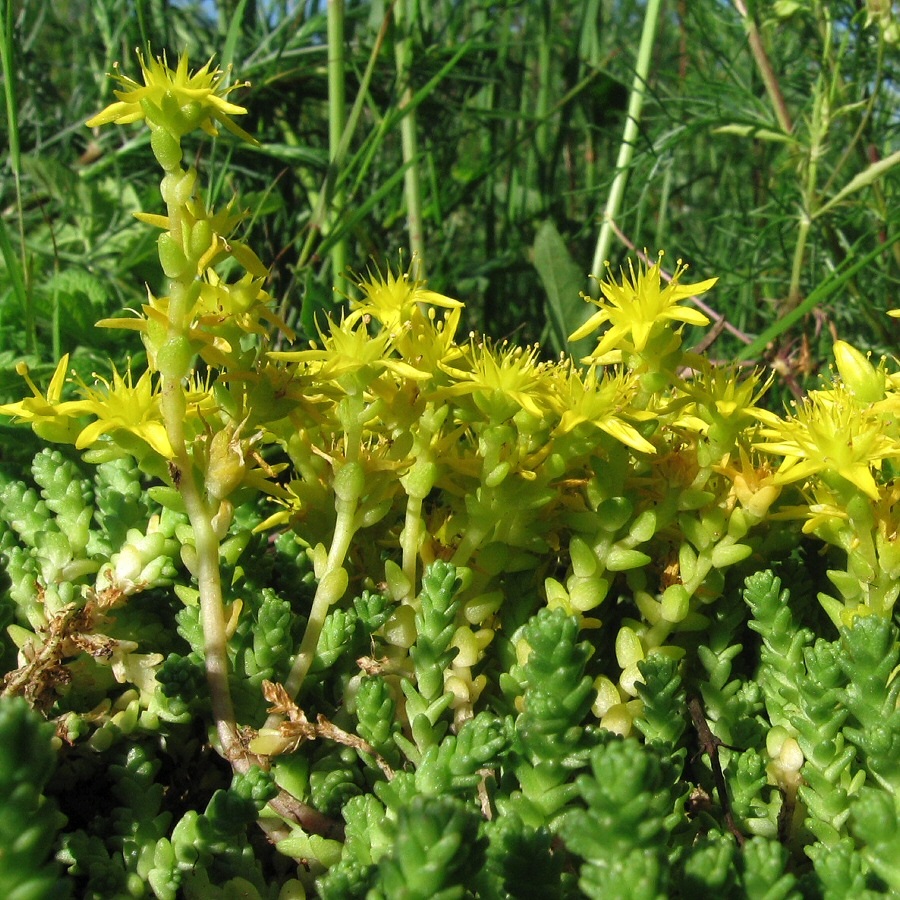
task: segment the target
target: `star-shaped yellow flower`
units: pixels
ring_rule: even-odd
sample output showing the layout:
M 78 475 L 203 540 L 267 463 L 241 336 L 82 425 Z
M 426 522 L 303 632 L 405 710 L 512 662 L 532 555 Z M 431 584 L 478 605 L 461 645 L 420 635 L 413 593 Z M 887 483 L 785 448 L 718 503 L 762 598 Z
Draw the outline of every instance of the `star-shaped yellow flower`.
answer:
M 76 449 L 84 449 L 97 443 L 103 436 L 118 431 L 128 432 L 140 438 L 161 456 L 170 460 L 174 455 L 162 418 L 158 385 L 154 387 L 149 370 L 145 371 L 135 384 L 129 370 L 123 378 L 113 367 L 112 384 L 96 375 L 101 386 L 93 387 L 82 384 L 82 392 L 84 399 L 70 402 L 67 406 L 68 412 L 75 415 L 93 415 L 95 420 L 82 428 L 75 442 Z
M 629 259 L 630 278 L 622 272 L 620 284 L 611 278 L 600 283 L 602 299 L 584 298 L 600 308 L 598 312 L 593 315 L 569 337 L 569 341 L 577 341 L 589 335 L 606 321 L 612 325 L 601 338 L 591 357 L 596 360 L 613 350 L 627 349 L 639 353 L 644 350 L 655 325 L 668 320 L 703 326 L 708 324 L 708 318 L 698 310 L 678 305 L 682 300 L 706 292 L 717 282 L 716 278 L 689 285 L 679 285 L 679 279 L 687 268 L 680 261 L 670 282 L 663 287 L 660 283 L 662 253 L 656 263 L 647 270 L 640 266 L 636 274 Z
M 428 289 L 424 280 L 412 278 L 410 272 L 402 273 L 397 277 L 389 267 L 383 277 L 380 272 L 370 273 L 368 278 L 360 281 L 357 285 L 365 299 L 350 301 L 351 314 L 346 318 L 352 323 L 367 316 L 376 319 L 395 339 L 409 323 L 420 303 L 453 310 L 463 308 L 461 302 Z
M 22 421 L 30 422 L 35 433 L 44 439 L 53 442 L 72 443 L 80 429 L 70 411 L 71 402 L 63 402 L 61 398 L 66 379 L 66 371 L 70 357 L 66 353 L 60 360 L 51 379 L 46 396 L 39 390 L 30 377 L 28 367 L 24 362 L 18 364 L 16 368 L 18 374 L 25 379 L 33 395 L 17 402 L 0 406 L 0 415 L 10 416 Z
M 839 383 L 829 390 L 814 391 L 795 409 L 794 415 L 783 419 L 765 410 L 755 409 L 752 414 L 763 423 L 761 435 L 765 440 L 755 445 L 757 449 L 784 457 L 773 480 L 776 485 L 801 481 L 816 475 L 836 474 L 877 502 L 881 493 L 872 472 L 881 470 L 883 459 L 900 456 L 900 445 L 887 433 L 884 422 L 876 410 L 869 410 L 857 403 L 846 387 Z
M 144 85 L 118 73 L 112 76 L 125 88 L 114 92 L 118 100 L 86 122 L 89 128 L 114 122 L 122 125 L 146 119 L 151 124 L 162 128 L 179 138 L 199 127 L 212 136 L 218 135 L 217 122 L 237 136 L 252 143 L 257 143 L 253 137 L 234 123 L 230 117 L 245 114 L 248 110 L 227 100 L 227 95 L 247 83 L 240 83 L 224 86 L 225 73 L 218 69 L 211 70 L 212 59 L 194 73 L 189 72 L 187 54 L 181 54 L 176 69 L 169 68 L 165 56 L 145 62 L 143 55 L 138 50 L 138 56 L 143 76 Z

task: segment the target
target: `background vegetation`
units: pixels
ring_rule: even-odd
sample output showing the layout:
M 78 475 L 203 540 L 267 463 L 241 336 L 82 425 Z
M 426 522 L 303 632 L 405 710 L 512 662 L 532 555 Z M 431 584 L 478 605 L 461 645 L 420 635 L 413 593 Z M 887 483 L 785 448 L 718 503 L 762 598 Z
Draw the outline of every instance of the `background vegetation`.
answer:
M 900 261 L 896 170 L 898 60 L 890 4 L 854 0 L 770 2 L 636 2 L 629 0 L 466 2 L 289 2 L 285 0 L 122 0 L 14 3 L 6 0 L 3 30 L 7 160 L 0 176 L 0 396 L 17 393 L 16 359 L 49 366 L 66 349 L 87 373 L 105 358 L 141 350 L 91 328 L 97 319 L 140 304 L 155 278 L 153 241 L 131 216 L 157 191 L 143 136 L 129 139 L 114 131 L 92 134 L 82 123 L 112 97 L 111 66 L 137 77 L 134 48 L 148 45 L 174 59 L 186 47 L 197 65 L 212 56 L 253 85 L 243 93 L 259 148 L 206 145 L 201 166 L 210 196 L 230 192 L 232 177 L 242 185 L 250 242 L 272 266 L 271 290 L 292 320 L 314 335 L 314 310 L 334 304 L 333 285 L 350 290 L 344 274 L 415 252 L 432 287 L 466 301 L 470 328 L 559 351 L 585 308 L 577 292 L 597 288 L 587 277 L 609 259 L 616 270 L 633 247 L 689 260 L 697 277 L 721 277 L 711 302 L 725 325 L 710 354 L 775 367 L 784 388 L 799 393 L 836 335 L 877 352 L 893 352 L 898 334 L 883 312 L 895 304 Z M 643 94 L 634 141 L 622 155 L 625 112 L 635 87 Z M 647 80 L 635 75 L 643 40 Z M 600 235 L 606 210 L 616 228 Z
M 17 646 L 3 645 L 4 694 L 24 694 L 35 708 L 74 677 L 72 708 L 56 718 L 57 736 L 73 748 L 51 782 L 50 728 L 18 698 L 0 710 L 0 782 L 16 793 L 0 848 L 16 847 L 7 893 L 52 896 L 60 864 L 92 895 L 235 896 L 249 876 L 261 897 L 297 897 L 299 868 L 324 897 L 389 896 L 418 876 L 418 897 L 439 897 L 432 875 L 497 896 L 520 896 L 526 859 L 560 896 L 595 896 L 682 884 L 685 895 L 869 897 L 900 888 L 898 646 L 893 611 L 900 571 L 897 393 L 900 382 L 845 344 L 835 346 L 841 376 L 784 419 L 753 410 L 764 371 L 742 380 L 690 357 L 692 380 L 664 330 L 623 355 L 624 372 L 585 387 L 572 369 L 539 397 L 572 400 L 554 431 L 563 451 L 584 395 L 586 416 L 564 472 L 529 394 L 536 354 L 581 353 L 567 339 L 587 314 L 578 294 L 641 247 L 692 263 L 691 282 L 720 276 L 706 309 L 717 324 L 700 341 L 713 361 L 738 359 L 778 376 L 766 403 L 804 395 L 840 337 L 867 351 L 894 353 L 897 274 L 897 24 L 886 0 L 481 2 L 300 3 L 261 1 L 0 3 L 7 160 L 0 177 L 0 402 L 21 397 L 23 373 L 51 389 L 19 408 L 36 420 L 75 416 L 57 393 L 72 366 L 104 431 L 89 461 L 44 449 L 20 427 L 0 425 L 0 548 L 6 568 L 0 622 Z M 110 356 L 121 372 L 146 370 L 140 342 L 92 326 L 163 293 L 153 231 L 131 214 L 158 210 L 158 183 L 144 130 L 89 130 L 83 122 L 112 100 L 111 67 L 136 77 L 135 48 L 234 68 L 256 146 L 207 140 L 195 154 L 210 207 L 240 192 L 247 241 L 272 268 L 268 286 L 286 319 L 307 339 L 355 286 L 352 272 L 409 259 L 435 290 L 465 300 L 464 369 L 436 369 L 438 394 L 380 375 L 378 400 L 361 412 L 369 372 L 349 361 L 343 382 L 313 364 L 297 377 L 288 420 L 278 392 L 241 393 L 251 352 L 236 340 L 214 386 L 197 376 L 190 448 L 176 401 L 186 382 L 171 356 L 141 421 L 120 426 L 118 404 L 141 403 L 127 378 L 98 391 Z M 209 751 L 204 723 L 267 723 L 277 712 L 295 726 L 290 749 L 264 724 L 252 751 L 269 756 L 319 742 L 278 762 L 274 780 L 236 754 L 228 767 Z M 297 536 L 250 534 L 261 517 L 256 462 L 279 491 L 296 487 Z M 158 396 L 173 454 L 134 464 L 102 452 L 151 433 Z M 540 540 L 547 559 L 498 556 L 521 543 L 522 518 L 541 535 L 552 502 L 565 522 L 565 540 Z M 276 423 L 294 480 L 252 449 Z M 434 560 L 417 594 L 416 520 L 432 529 Z M 303 699 L 317 724 L 269 679 L 293 681 L 298 661 L 311 673 Z M 208 711 L 202 672 L 231 672 L 236 714 L 219 679 Z M 436 496 L 432 443 L 458 468 Z M 279 857 L 250 824 L 268 803 L 285 822 L 262 821 Z M 465 341 L 469 328 L 542 351 Z M 377 524 L 394 545 L 363 535 L 351 555 L 346 535 Z M 339 577 L 378 588 L 346 603 Z M 364 317 L 338 325 L 373 348 Z M 307 383 L 326 386 L 306 420 Z M 388 643 L 406 669 L 379 668 Z M 498 817 L 486 815 L 481 790 L 497 797 Z M 603 621 L 583 618 L 610 593 Z M 635 406 L 616 388 L 641 382 Z M 361 678 L 359 660 L 370 651 L 375 674 Z M 417 453 L 417 477 L 394 476 Z M 647 743 L 612 739 L 635 726 Z M 486 788 L 485 769 L 502 772 L 502 783 Z M 389 688 L 403 671 L 401 706 Z M 484 369 L 482 404 L 470 396 Z

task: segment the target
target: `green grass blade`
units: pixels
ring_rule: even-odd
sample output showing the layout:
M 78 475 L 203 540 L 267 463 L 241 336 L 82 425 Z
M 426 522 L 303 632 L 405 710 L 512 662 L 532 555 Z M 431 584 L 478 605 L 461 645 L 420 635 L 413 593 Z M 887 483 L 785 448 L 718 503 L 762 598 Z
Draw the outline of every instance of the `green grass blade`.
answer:
M 222 68 L 226 70 L 233 65 L 237 43 L 243 29 L 245 10 L 247 4 L 247 0 L 240 0 L 235 9 L 230 21 L 223 48 L 221 58 L 221 62 Z
M 29 317 L 28 313 L 29 305 L 27 301 L 27 295 L 20 262 L 15 252 L 4 221 L 0 217 L 0 248 L 12 287 L 13 293 L 20 309 L 26 311 L 26 321 Z
M 631 89 L 625 126 L 616 163 L 616 174 L 608 196 L 602 223 L 595 250 L 591 271 L 599 272 L 608 255 L 612 240 L 612 223 L 616 220 L 624 195 L 637 139 L 643 104 L 647 89 L 651 58 L 658 21 L 661 17 L 660 0 L 648 0 L 646 9 L 635 71 Z
M 740 351 L 737 356 L 738 361 L 756 358 L 764 351 L 768 344 L 776 339 L 795 323 L 841 288 L 858 272 L 864 269 L 900 239 L 899 233 L 886 242 L 881 244 L 851 265 L 837 271 L 832 279 L 824 282 L 817 287 L 795 308 L 780 318 L 758 336 L 755 340 Z
M 12 0 L 7 0 L 2 7 L 2 20 L 0 24 L 0 68 L 3 74 L 4 94 L 7 116 L 10 166 L 13 173 L 16 211 L 19 231 L 20 258 L 17 259 L 5 227 L 0 219 L 0 245 L 12 282 L 14 292 L 20 303 L 24 316 L 25 348 L 27 352 L 33 352 L 36 344 L 34 310 L 30 301 L 30 292 L 26 289 L 25 241 L 21 181 L 21 153 L 14 59 L 13 30 L 13 18 L 14 12 Z

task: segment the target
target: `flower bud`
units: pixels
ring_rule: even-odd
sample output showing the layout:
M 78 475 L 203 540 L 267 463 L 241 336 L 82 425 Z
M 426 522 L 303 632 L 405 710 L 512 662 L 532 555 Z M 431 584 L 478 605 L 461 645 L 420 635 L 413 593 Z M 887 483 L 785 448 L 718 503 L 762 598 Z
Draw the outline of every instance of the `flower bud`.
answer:
M 179 140 L 165 128 L 153 127 L 151 131 L 151 148 L 161 168 L 168 172 L 177 169 L 182 159 L 182 151 Z
M 885 376 L 883 371 L 875 368 L 865 355 L 848 343 L 840 340 L 835 342 L 833 350 L 837 367 L 843 381 L 855 399 L 864 404 L 875 403 L 885 398 Z
M 173 279 L 178 279 L 184 276 L 189 267 L 189 262 L 181 246 L 169 232 L 165 232 L 157 238 L 158 254 L 161 266 L 166 276 Z
M 241 483 L 247 468 L 242 445 L 232 426 L 227 426 L 214 434 L 210 443 L 209 458 L 206 476 L 206 490 L 210 497 L 220 500 L 227 498 Z

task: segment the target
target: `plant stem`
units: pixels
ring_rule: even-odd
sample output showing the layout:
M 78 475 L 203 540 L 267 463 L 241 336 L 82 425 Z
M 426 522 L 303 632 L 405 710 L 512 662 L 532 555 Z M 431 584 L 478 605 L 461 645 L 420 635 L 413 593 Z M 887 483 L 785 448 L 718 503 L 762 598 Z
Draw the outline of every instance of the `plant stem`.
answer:
M 338 185 L 336 169 L 341 163 L 340 143 L 345 127 L 346 114 L 344 48 L 344 0 L 327 0 L 328 63 L 329 149 L 329 165 L 335 169 L 334 191 L 330 199 L 329 227 L 333 227 L 342 215 L 344 200 L 343 188 Z M 347 288 L 345 274 L 347 263 L 347 240 L 342 237 L 333 244 L 330 254 L 334 287 L 340 292 L 345 293 Z
M 36 350 L 36 326 L 26 249 L 21 184 L 21 154 L 18 123 L 18 108 L 16 94 L 15 66 L 13 56 L 13 2 L 8 0 L 0 9 L 0 66 L 2 70 L 7 118 L 9 150 L 9 160 L 13 175 L 20 255 L 21 276 L 17 278 L 13 275 L 12 282 L 23 308 L 25 337 L 24 346 L 25 352 L 32 353 Z M 15 268 L 10 264 L 14 261 L 9 258 L 6 263 L 10 269 Z
M 204 637 L 204 653 L 206 673 L 215 725 L 225 757 L 235 763 L 238 752 L 237 731 L 228 678 L 227 640 L 219 564 L 219 541 L 213 528 L 209 511 L 196 482 L 189 459 L 185 456 L 186 467 L 182 468 L 179 488 L 193 529 L 198 567 L 196 574 L 198 583 L 201 620 Z
M 327 212 L 330 198 L 341 167 L 346 157 L 354 133 L 360 118 L 374 72 L 376 63 L 388 31 L 391 15 L 389 10 L 385 16 L 369 57 L 367 65 L 334 157 L 331 161 L 318 197 L 317 204 L 311 215 L 307 236 L 298 256 L 296 266 L 298 270 L 304 268 L 310 260 Z M 282 316 L 287 311 L 284 305 L 281 310 Z
M 764 83 L 765 88 L 772 104 L 778 122 L 785 134 L 790 134 L 793 130 L 793 123 L 773 68 L 763 45 L 759 30 L 754 20 L 750 16 L 743 0 L 733 0 L 733 4 L 743 19 L 751 51 Z
M 201 621 L 204 639 L 204 662 L 214 720 L 223 755 L 230 761 L 236 761 L 241 755 L 237 739 L 237 729 L 228 678 L 227 638 L 219 566 L 219 541 L 212 523 L 212 513 L 196 479 L 193 455 L 186 442 L 184 427 L 186 404 L 183 380 L 189 372 L 169 370 L 168 366 L 161 371 L 162 383 L 161 411 L 168 438 L 174 452 L 175 481 L 182 497 L 194 535 Z M 173 277 L 169 283 L 167 345 L 186 340 L 190 283 Z M 184 208 L 180 203 L 166 199 L 170 234 L 181 244 Z M 183 179 L 190 176 L 177 166 L 166 172 L 166 179 Z
M 648 0 L 628 106 L 625 125 L 616 163 L 616 172 L 603 214 L 603 219 L 591 267 L 593 273 L 599 272 L 609 253 L 613 235 L 612 222 L 617 218 L 626 186 L 646 90 L 651 57 L 657 24 L 660 14 L 661 0 Z
M 401 535 L 402 559 L 402 571 L 410 586 L 410 594 L 414 595 L 415 591 L 420 533 L 422 522 L 422 510 L 423 502 L 422 498 L 409 495 L 407 499 L 407 505 L 404 525 Z
M 813 113 L 809 129 L 810 143 L 807 153 L 807 167 L 802 194 L 802 202 L 797 229 L 797 236 L 792 263 L 791 277 L 786 301 L 781 312 L 789 312 L 801 302 L 801 282 L 807 242 L 811 225 L 817 214 L 819 199 L 817 188 L 818 170 L 818 162 L 822 155 L 829 128 L 829 119 L 827 95 L 828 91 L 821 77 L 817 82 L 813 100 Z
M 345 501 L 337 500 L 337 518 L 334 535 L 324 571 L 319 579 L 318 586 L 313 600 L 301 645 L 284 685 L 285 690 L 292 699 L 297 696 L 313 662 L 319 639 L 328 611 L 344 592 L 346 585 L 346 577 L 341 578 L 344 562 L 356 529 L 355 517 L 358 505 L 358 498 Z M 282 720 L 281 714 L 272 714 L 267 718 L 264 728 L 276 728 Z
M 395 58 L 398 81 L 401 85 L 401 93 L 397 109 L 404 114 L 400 124 L 403 161 L 405 167 L 404 178 L 404 192 L 407 210 L 407 223 L 410 250 L 413 263 L 412 275 L 416 278 L 425 278 L 425 252 L 423 226 L 421 181 L 418 163 L 418 146 L 415 110 L 410 106 L 413 96 L 410 78 L 412 66 L 412 42 L 409 36 L 408 0 L 398 0 L 395 9 L 395 23 L 398 29 L 404 29 L 404 36 L 395 42 Z
M 344 563 L 357 527 L 357 513 L 365 486 L 364 476 L 355 484 L 349 479 L 342 479 L 342 470 L 359 469 L 358 459 L 361 442 L 360 412 L 363 404 L 363 396 L 360 390 L 344 400 L 342 417 L 345 429 L 345 456 L 342 468 L 335 471 L 335 499 L 336 521 L 330 549 L 322 569 L 316 564 L 317 587 L 300 647 L 284 686 L 291 699 L 296 698 L 313 662 L 318 643 L 328 610 L 344 593 L 348 584 Z M 275 728 L 281 720 L 281 715 L 273 714 L 268 717 L 264 728 Z M 336 487 L 340 479 L 342 487 Z

